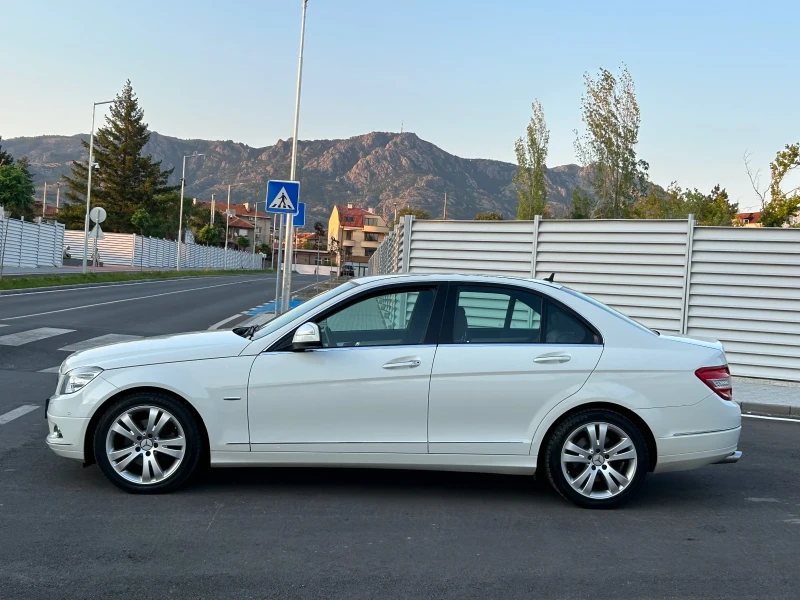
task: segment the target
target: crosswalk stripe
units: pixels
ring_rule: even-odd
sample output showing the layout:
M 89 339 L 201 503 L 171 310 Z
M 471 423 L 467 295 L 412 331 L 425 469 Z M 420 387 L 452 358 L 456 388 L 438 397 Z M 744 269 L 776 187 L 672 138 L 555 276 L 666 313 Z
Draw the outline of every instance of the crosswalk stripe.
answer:
M 15 409 L 4 414 L 0 415 L 0 425 L 6 424 L 13 420 L 22 416 L 39 408 L 39 406 L 33 405 L 24 405 Z
M 49 338 L 55 336 L 74 332 L 76 330 L 44 327 L 6 335 L 0 337 L 0 345 L 11 346 L 20 346 L 29 343 Z
M 60 368 L 60 364 L 59 366 L 49 368 L 41 370 L 37 372 L 44 373 L 58 373 Z
M 142 336 L 117 334 L 109 334 L 79 342 L 60 348 L 61 351 L 74 352 L 80 351 L 116 343 L 141 339 Z

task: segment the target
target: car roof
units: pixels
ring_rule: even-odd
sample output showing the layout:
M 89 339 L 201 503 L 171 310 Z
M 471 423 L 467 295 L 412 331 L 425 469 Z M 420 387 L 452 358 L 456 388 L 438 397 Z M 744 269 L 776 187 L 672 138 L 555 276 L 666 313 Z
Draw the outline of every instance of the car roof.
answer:
M 367 276 L 354 279 L 352 281 L 357 284 L 375 283 L 381 281 L 422 281 L 431 280 L 439 282 L 444 281 L 451 282 L 490 283 L 510 283 L 521 282 L 534 283 L 558 289 L 564 287 L 559 284 L 540 279 L 526 278 L 496 275 L 480 274 L 464 274 L 442 273 L 416 274 L 408 273 L 406 274 L 398 274 Z

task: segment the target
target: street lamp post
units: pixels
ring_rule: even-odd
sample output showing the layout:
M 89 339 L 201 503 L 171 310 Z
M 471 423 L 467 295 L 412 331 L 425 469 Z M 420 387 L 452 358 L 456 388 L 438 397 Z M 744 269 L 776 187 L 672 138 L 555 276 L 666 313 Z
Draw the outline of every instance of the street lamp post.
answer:
M 95 123 L 96 106 L 113 103 L 113 99 L 109 101 L 97 102 L 93 103 L 92 120 L 92 124 L 90 136 L 90 144 L 88 162 L 88 177 L 86 203 L 85 221 L 84 226 L 84 243 L 82 265 L 82 272 L 84 275 L 87 271 L 88 239 L 91 202 L 91 190 L 92 174 L 94 169 L 93 160 L 93 142 Z
M 185 182 L 185 178 L 186 158 L 190 158 L 204 156 L 204 154 L 199 154 L 195 151 L 192 155 L 184 155 L 183 160 L 180 195 L 179 222 L 178 235 L 176 245 L 176 271 L 180 271 L 181 244 L 183 217 L 184 192 Z M 87 225 L 88 223 L 88 215 L 87 217 Z
M 226 214 L 226 224 L 225 243 L 224 250 L 225 248 L 224 268 L 227 269 L 227 255 L 229 235 L 230 204 L 231 194 L 231 187 L 236 186 L 243 185 L 243 183 L 236 183 L 234 184 L 229 184 L 228 187 L 227 201 Z
M 306 14 L 308 0 L 302 0 L 302 14 L 300 38 L 300 47 L 298 65 L 298 73 L 296 91 L 296 97 L 291 164 L 290 180 L 296 181 L 296 170 L 298 139 L 299 116 L 301 92 L 302 75 Z M 286 236 L 285 240 L 286 248 L 284 255 L 284 266 L 282 300 L 281 304 L 282 312 L 288 310 L 291 297 L 291 267 L 292 257 L 291 246 L 293 239 L 293 215 L 286 215 Z

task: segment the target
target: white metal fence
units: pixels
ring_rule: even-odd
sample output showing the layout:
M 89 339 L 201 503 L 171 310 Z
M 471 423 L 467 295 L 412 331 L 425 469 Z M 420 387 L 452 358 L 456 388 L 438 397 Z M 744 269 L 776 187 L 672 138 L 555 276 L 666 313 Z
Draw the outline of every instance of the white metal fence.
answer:
M 54 224 L 41 223 L 12 219 L 6 219 L 0 218 L 0 260 L 4 266 L 33 268 L 38 267 L 57 267 L 62 265 L 62 254 L 64 235 L 64 226 L 58 223 Z
M 370 260 L 371 274 L 403 272 L 418 273 L 434 272 L 488 274 L 543 278 L 555 272 L 555 281 L 592 296 L 650 327 L 666 332 L 716 338 L 723 341 L 734 375 L 800 381 L 800 229 L 711 227 L 697 227 L 691 217 L 688 221 L 586 220 L 482 221 L 418 221 L 409 216 L 389 235 Z
M 104 233 L 104 239 L 97 240 L 97 249 L 100 262 L 106 265 L 126 266 L 142 268 L 175 268 L 177 245 L 175 241 L 129 234 Z M 187 242 L 181 245 L 181 268 L 194 269 L 262 269 L 263 257 L 257 253 L 199 245 L 192 242 L 191 236 L 187 236 Z M 64 235 L 64 244 L 70 246 L 69 252 L 72 258 L 83 259 L 84 232 L 79 230 L 67 230 Z M 89 258 L 93 255 L 95 240 L 89 239 Z

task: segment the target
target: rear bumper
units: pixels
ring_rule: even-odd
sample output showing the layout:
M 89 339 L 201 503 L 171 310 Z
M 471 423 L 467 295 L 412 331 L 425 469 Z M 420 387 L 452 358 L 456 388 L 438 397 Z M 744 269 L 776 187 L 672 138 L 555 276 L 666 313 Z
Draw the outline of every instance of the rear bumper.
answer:
M 667 472 L 691 469 L 711 464 L 737 462 L 742 455 L 737 450 L 741 427 L 727 430 L 691 435 L 686 435 L 657 439 L 658 454 L 655 472 Z

